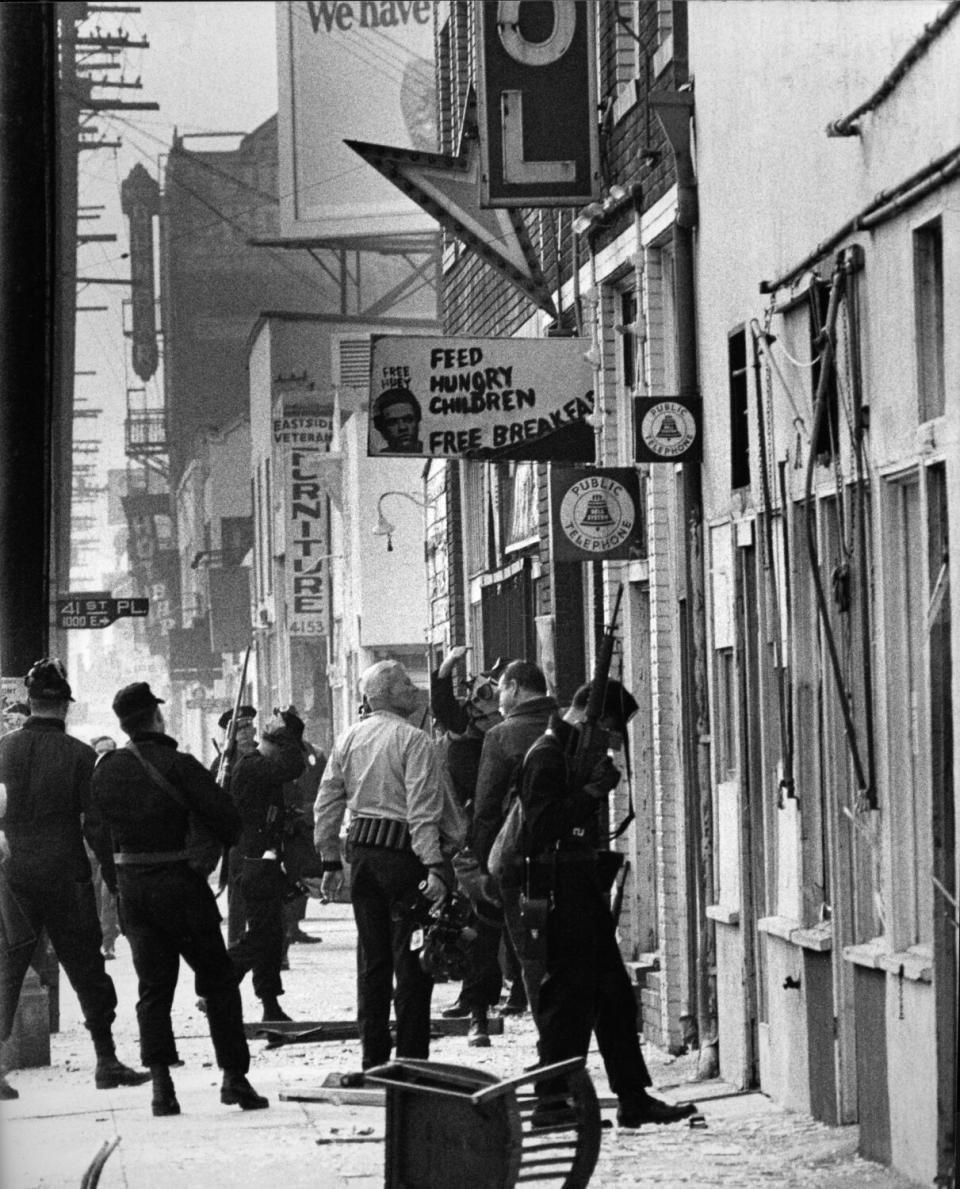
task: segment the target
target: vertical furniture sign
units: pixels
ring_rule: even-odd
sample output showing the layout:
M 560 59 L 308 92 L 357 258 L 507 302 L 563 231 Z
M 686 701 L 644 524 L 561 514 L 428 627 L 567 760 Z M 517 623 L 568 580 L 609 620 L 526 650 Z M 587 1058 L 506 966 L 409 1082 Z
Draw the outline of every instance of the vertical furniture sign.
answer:
M 333 408 L 306 402 L 288 393 L 275 406 L 273 425 L 274 449 L 281 458 L 285 485 L 286 555 L 285 561 L 287 626 L 290 637 L 322 637 L 327 635 L 330 546 L 329 502 L 323 472 L 324 459 L 328 455 L 333 435 Z

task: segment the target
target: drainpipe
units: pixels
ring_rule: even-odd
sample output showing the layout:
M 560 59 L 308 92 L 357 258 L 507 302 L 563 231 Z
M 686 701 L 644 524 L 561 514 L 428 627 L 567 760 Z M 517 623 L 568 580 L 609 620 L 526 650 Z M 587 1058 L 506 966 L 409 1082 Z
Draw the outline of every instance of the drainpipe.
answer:
M 689 782 L 700 815 L 692 814 L 692 845 L 695 851 L 695 876 L 697 897 L 696 982 L 696 1008 L 699 1043 L 698 1077 L 705 1079 L 719 1075 L 714 958 L 714 935 L 705 910 L 714 890 L 713 821 L 703 556 L 704 548 L 701 471 L 698 463 L 684 463 L 682 471 L 682 517 L 687 526 L 684 607 L 692 656 L 692 714 L 686 717 L 692 738 L 686 754 L 696 756 Z M 690 126 L 694 111 L 694 99 L 691 91 L 651 93 L 649 101 L 663 128 L 674 154 L 677 182 L 677 210 L 674 235 L 678 386 L 681 398 L 699 396 L 696 327 L 694 241 L 698 218 L 697 184 L 691 149 Z

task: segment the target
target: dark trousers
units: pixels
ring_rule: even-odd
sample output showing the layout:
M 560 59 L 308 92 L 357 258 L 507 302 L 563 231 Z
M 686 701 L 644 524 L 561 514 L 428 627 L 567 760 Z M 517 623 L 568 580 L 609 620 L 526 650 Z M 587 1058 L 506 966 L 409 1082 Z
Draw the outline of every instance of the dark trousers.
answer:
M 45 929 L 80 1003 L 86 1025 L 99 1051 L 112 1052 L 111 1034 L 117 1002 L 114 984 L 106 973 L 101 949 L 102 937 L 92 882 L 58 879 L 55 873 L 45 872 L 27 882 L 0 881 L 0 913 L 4 920 L 25 920 L 34 936 L 32 942 L 11 946 L 4 943 L 0 968 L 0 1040 L 6 1041 L 11 1034 L 22 983 L 34 952 L 36 937 Z
M 306 916 L 308 897 L 300 895 L 284 905 L 283 910 L 284 933 L 285 945 L 289 943 L 298 933 L 301 923 Z
M 545 947 L 532 945 L 522 921 L 520 907 L 521 892 L 517 886 L 500 889 L 504 910 L 504 950 L 513 971 L 513 978 L 521 978 L 531 1012 L 536 1016 L 541 984 L 545 974 L 544 954 Z
M 246 928 L 241 937 L 229 947 L 228 952 L 238 984 L 250 970 L 254 992 L 260 999 L 272 999 L 284 993 L 280 972 L 284 949 L 284 933 L 281 870 L 276 860 L 247 859 L 238 883 L 245 904 Z
M 467 972 L 463 980 L 460 999 L 472 1011 L 483 1010 L 498 1004 L 502 987 L 502 974 L 499 961 L 499 950 L 503 928 L 501 924 L 491 925 L 476 916 L 471 923 L 477 934 L 467 949 Z
M 351 857 L 351 897 L 358 935 L 357 960 L 358 969 L 357 988 L 358 1016 L 364 1069 L 386 1062 L 392 1053 L 389 1023 L 391 997 L 394 1001 L 397 1025 L 396 1056 L 426 1060 L 429 1054 L 430 1008 L 433 982 L 420 966 L 418 953 L 409 949 L 414 926 L 402 915 L 402 907 L 411 903 L 426 872 L 412 851 L 395 851 L 355 845 Z
M 244 859 L 237 848 L 232 848 L 229 853 L 228 864 L 227 946 L 236 943 L 244 933 L 246 925 L 246 907 L 240 885 L 240 879 Z
M 208 1024 L 219 1068 L 246 1073 L 249 1067 L 249 1052 L 243 1028 L 241 999 L 235 972 L 224 945 L 215 897 L 206 881 L 183 863 L 159 866 L 119 868 L 121 922 L 130 945 L 139 982 L 138 1018 L 143 1065 L 172 1065 L 177 1056 L 170 1014 L 182 957 L 194 971 L 196 993 L 206 999 Z
M 612 1092 L 620 1097 L 639 1094 L 652 1083 L 639 1045 L 635 997 L 618 948 L 612 914 L 593 873 L 593 864 L 557 868 L 554 891 L 554 906 L 547 917 L 546 973 L 540 986 L 536 1015 L 541 1063 L 549 1064 L 577 1056 L 587 1056 L 592 1031 L 596 1032 L 597 1040 Z

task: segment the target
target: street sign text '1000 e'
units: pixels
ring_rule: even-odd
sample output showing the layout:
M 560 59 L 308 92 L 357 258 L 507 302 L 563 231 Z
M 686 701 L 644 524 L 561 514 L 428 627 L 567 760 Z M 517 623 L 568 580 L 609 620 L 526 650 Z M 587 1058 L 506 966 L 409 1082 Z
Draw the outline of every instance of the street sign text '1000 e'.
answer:
M 59 629 L 95 629 L 107 627 L 120 617 L 144 617 L 148 614 L 149 600 L 145 598 L 115 598 L 107 596 L 77 594 L 56 600 L 57 625 Z

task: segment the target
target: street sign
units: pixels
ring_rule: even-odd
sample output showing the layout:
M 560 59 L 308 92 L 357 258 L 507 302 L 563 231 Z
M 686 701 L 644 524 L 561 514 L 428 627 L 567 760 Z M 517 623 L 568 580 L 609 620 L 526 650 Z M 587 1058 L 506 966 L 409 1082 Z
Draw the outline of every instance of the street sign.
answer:
M 57 626 L 60 630 L 79 629 L 98 629 L 107 627 L 121 617 L 144 617 L 148 615 L 149 602 L 148 598 L 116 598 L 94 594 L 69 594 L 57 600 L 56 605 Z

